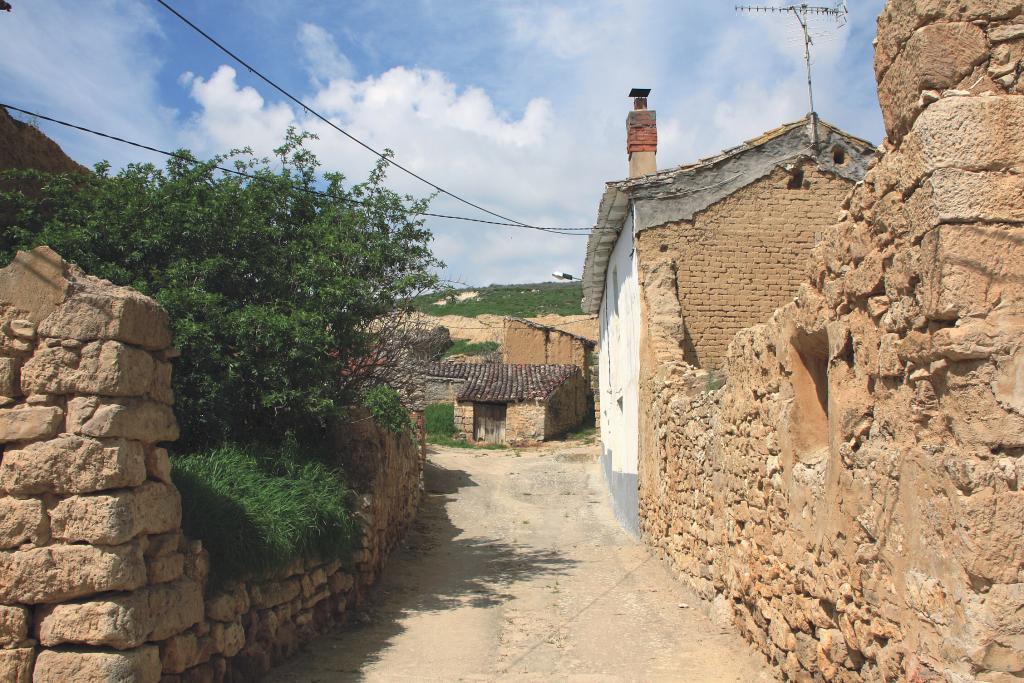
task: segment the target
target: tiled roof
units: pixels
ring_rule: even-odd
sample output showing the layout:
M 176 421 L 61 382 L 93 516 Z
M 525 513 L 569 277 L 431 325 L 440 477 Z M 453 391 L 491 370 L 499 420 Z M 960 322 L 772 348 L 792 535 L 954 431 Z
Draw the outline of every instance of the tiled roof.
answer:
M 482 401 L 515 402 L 533 399 L 544 399 L 570 378 L 581 373 L 576 365 L 483 364 L 435 362 L 426 364 L 425 374 L 431 377 L 466 381 L 456 398 L 461 401 Z

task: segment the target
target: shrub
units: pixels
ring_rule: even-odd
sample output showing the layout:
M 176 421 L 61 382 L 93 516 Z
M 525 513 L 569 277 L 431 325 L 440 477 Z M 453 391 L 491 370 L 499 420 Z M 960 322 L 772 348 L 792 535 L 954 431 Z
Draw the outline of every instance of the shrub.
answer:
M 356 536 L 356 526 L 351 511 L 351 495 L 341 472 L 301 455 L 294 441 L 288 441 L 280 450 L 268 451 L 231 444 L 208 451 L 172 458 L 174 481 L 182 495 L 184 532 L 189 538 L 201 539 L 211 558 L 211 589 L 227 580 L 259 575 L 282 567 L 297 558 L 349 559 Z
M 425 430 L 428 437 L 452 437 L 456 432 L 454 418 L 454 405 L 447 403 L 428 405 L 424 412 Z
M 364 395 L 363 403 L 368 409 L 378 424 L 397 434 L 409 432 L 414 428 L 408 411 L 402 403 L 399 393 L 389 385 L 381 385 L 371 389 Z
M 382 341 L 371 323 L 397 309 L 410 308 L 413 295 L 437 286 L 436 268 L 440 265 L 429 250 L 430 235 L 414 212 L 426 210 L 426 202 L 396 195 L 384 186 L 385 166 L 382 161 L 366 182 L 344 188 L 341 174 L 323 173 L 323 186 L 317 176 L 318 160 L 303 144 L 311 136 L 290 130 L 274 161 L 256 158 L 244 150 L 195 162 L 187 152 L 168 160 L 163 170 L 151 164 L 133 164 L 112 175 L 108 164 L 98 164 L 94 173 L 50 176 L 30 171 L 0 172 L 0 181 L 30 176 L 42 181 L 40 192 L 0 191 L 0 259 L 10 259 L 16 250 L 47 244 L 91 274 L 138 289 L 167 307 L 181 357 L 175 364 L 176 411 L 182 424 L 181 451 L 207 450 L 225 441 L 277 442 L 286 431 L 320 437 L 326 424 L 362 392 L 364 360 Z M 233 165 L 257 179 L 229 176 L 214 167 Z

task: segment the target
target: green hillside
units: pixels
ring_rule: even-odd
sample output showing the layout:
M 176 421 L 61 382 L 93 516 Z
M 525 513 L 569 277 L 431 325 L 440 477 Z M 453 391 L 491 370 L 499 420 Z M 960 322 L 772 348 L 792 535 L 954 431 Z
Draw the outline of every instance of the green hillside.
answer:
M 441 296 L 437 294 L 420 296 L 415 302 L 416 309 L 431 315 L 455 315 L 471 317 L 487 314 L 506 316 L 529 317 L 547 314 L 581 315 L 582 284 L 578 282 L 564 283 L 546 283 L 511 285 L 492 285 L 487 287 L 456 290 L 444 304 L 437 304 Z M 478 296 L 460 301 L 454 297 L 467 292 L 477 292 Z

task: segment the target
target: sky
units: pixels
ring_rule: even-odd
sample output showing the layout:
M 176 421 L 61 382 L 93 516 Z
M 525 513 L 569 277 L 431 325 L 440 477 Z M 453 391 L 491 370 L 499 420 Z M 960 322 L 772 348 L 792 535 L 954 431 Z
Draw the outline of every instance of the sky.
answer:
M 652 88 L 649 105 L 658 115 L 658 169 L 690 163 L 806 115 L 808 109 L 802 38 L 795 18 L 736 13 L 733 0 L 203 0 L 168 0 L 176 9 L 276 82 L 347 131 L 378 149 L 391 148 L 399 162 L 435 183 L 482 206 L 528 224 L 584 229 L 593 226 L 604 184 L 626 176 L 625 124 L 631 87 Z M 280 143 L 289 124 L 320 135 L 313 147 L 326 170 L 343 172 L 353 183 L 365 179 L 376 158 L 264 85 L 153 0 L 10 0 L 14 11 L 0 14 L 0 101 L 164 149 L 188 148 L 203 157 L 247 146 L 264 155 Z M 435 252 L 447 265 L 446 278 L 471 285 L 549 281 L 553 271 L 581 274 L 587 238 L 429 218 Z M 846 27 L 817 21 L 813 60 L 816 110 L 823 119 L 876 144 L 884 137 L 872 67 L 872 38 L 884 0 L 854 0 Z M 117 168 L 134 161 L 163 161 L 155 155 L 42 122 L 39 127 L 84 165 L 107 159 Z M 432 189 L 392 168 L 388 183 L 396 191 L 425 197 Z M 433 201 L 431 211 L 483 218 L 490 217 L 442 195 Z

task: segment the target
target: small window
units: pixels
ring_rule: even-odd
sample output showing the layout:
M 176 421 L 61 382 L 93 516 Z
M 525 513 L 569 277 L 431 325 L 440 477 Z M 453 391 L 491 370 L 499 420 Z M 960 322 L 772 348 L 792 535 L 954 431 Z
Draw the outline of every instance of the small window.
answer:
M 793 190 L 803 189 L 804 183 L 804 173 L 802 169 L 795 169 L 791 172 L 787 187 L 788 189 Z
M 846 154 L 844 149 L 840 146 L 835 146 L 832 151 L 833 160 L 835 164 L 841 166 L 845 165 L 846 161 Z

